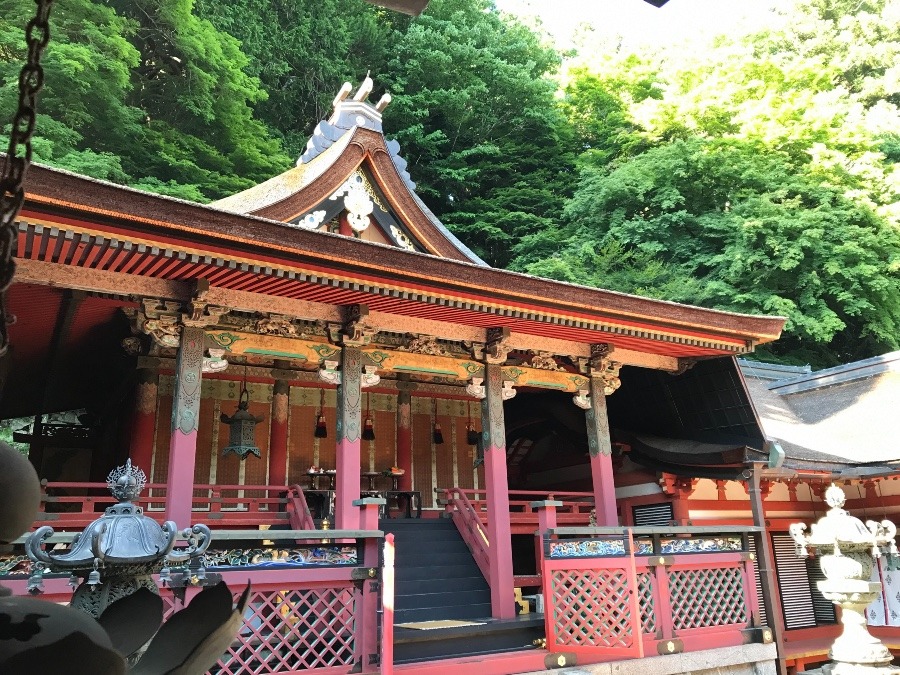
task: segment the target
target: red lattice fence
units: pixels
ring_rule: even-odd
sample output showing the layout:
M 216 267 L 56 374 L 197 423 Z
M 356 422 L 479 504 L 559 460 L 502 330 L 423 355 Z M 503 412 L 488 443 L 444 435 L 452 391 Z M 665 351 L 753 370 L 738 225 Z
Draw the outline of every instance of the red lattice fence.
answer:
M 340 668 L 347 672 L 354 663 L 356 624 L 356 604 L 353 586 L 327 586 L 302 590 L 268 589 L 252 590 L 245 616 L 245 623 L 236 640 L 210 672 L 216 675 L 238 675 Z
M 751 554 L 746 551 L 728 551 L 667 555 L 635 555 L 631 531 L 626 531 L 624 538 L 619 530 L 622 553 L 595 557 L 544 558 L 542 562 L 547 649 L 553 652 L 580 653 L 604 659 L 633 658 L 674 649 L 689 651 L 742 644 L 745 640 L 744 631 L 753 626 L 758 613 Z

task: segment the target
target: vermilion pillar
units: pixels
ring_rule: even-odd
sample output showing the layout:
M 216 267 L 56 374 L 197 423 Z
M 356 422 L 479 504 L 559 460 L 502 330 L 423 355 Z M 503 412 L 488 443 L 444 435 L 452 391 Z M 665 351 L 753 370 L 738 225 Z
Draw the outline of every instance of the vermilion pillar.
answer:
M 201 394 L 201 381 L 205 334 L 203 328 L 185 325 L 181 333 L 176 365 L 175 386 L 173 396 L 172 432 L 170 441 L 165 519 L 174 521 L 179 528 L 191 525 L 191 510 L 193 493 L 198 423 Z
M 154 448 L 159 374 L 157 368 L 138 368 L 137 373 L 137 381 L 134 406 L 130 428 L 129 455 L 133 465 L 145 471 L 146 475 L 151 475 Z
M 484 459 L 487 499 L 490 584 L 491 592 L 492 616 L 499 619 L 515 617 L 515 609 L 510 518 L 507 472 L 505 426 L 502 392 L 502 371 L 500 366 L 489 364 L 486 368 L 485 397 L 482 401 L 482 422 L 484 446 Z
M 270 433 L 269 460 L 269 484 L 278 486 L 287 484 L 287 469 L 288 449 L 287 445 L 288 433 L 288 418 L 290 387 L 289 380 L 276 378 L 273 388 L 273 394 Z M 280 371 L 272 371 L 277 375 Z
M 398 488 L 402 491 L 408 491 L 412 489 L 412 460 L 411 393 L 416 384 L 406 381 L 398 380 L 397 385 L 399 390 L 397 411 L 396 458 L 398 468 L 404 470 L 404 474 L 398 479 Z
M 362 416 L 361 395 L 362 355 L 360 347 L 345 345 L 342 350 L 341 382 L 337 389 L 336 462 L 335 527 L 339 529 L 359 529 L 359 507 L 352 504 L 360 499 L 361 443 Z
M 590 380 L 590 407 L 587 411 L 586 415 L 590 460 L 595 506 L 596 521 L 598 526 L 618 526 L 618 519 L 612 461 L 612 453 L 604 379 L 598 375 L 591 375 Z

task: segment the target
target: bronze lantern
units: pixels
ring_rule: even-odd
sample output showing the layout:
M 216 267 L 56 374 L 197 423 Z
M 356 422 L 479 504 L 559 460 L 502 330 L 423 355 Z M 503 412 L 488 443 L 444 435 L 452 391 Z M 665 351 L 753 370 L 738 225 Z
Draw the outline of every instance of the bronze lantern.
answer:
M 251 453 L 257 457 L 261 457 L 261 452 L 255 443 L 255 428 L 258 423 L 262 422 L 264 418 L 255 416 L 249 412 L 249 394 L 245 385 L 241 390 L 237 411 L 230 417 L 223 413 L 220 418 L 222 423 L 229 425 L 230 429 L 229 436 L 229 445 L 223 449 L 223 455 L 234 452 L 242 461 Z

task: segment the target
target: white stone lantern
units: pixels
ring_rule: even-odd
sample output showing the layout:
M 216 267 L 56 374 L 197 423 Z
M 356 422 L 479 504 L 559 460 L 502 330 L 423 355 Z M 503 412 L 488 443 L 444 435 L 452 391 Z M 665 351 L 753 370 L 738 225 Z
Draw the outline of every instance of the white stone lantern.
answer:
M 798 556 L 808 556 L 807 547 L 816 547 L 821 567 L 826 579 L 816 583 L 824 597 L 841 607 L 842 632 L 832 645 L 828 656 L 834 661 L 823 668 L 823 672 L 835 675 L 878 675 L 900 673 L 900 668 L 891 667 L 892 656 L 887 647 L 867 631 L 865 609 L 880 593 L 881 583 L 870 581 L 875 561 L 883 554 L 897 556 L 895 524 L 887 520 L 862 522 L 843 509 L 845 495 L 839 487 L 832 484 L 825 493 L 826 502 L 831 508 L 817 523 L 813 524 L 809 535 L 805 535 L 806 525 L 799 523 L 790 525 L 790 533 L 796 545 Z

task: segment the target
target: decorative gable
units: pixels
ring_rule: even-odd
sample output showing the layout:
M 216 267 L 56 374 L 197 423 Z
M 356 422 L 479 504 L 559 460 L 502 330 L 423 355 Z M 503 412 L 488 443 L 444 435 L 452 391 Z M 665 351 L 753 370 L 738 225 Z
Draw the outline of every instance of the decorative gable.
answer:
M 280 221 L 289 227 L 338 234 L 418 252 L 484 265 L 485 263 L 456 238 L 424 204 L 415 192 L 416 186 L 406 169 L 407 163 L 399 154 L 400 146 L 395 140 L 388 141 L 383 134 L 382 113 L 392 99 L 387 93 L 374 106 L 367 101 L 373 86 L 371 78 L 367 77 L 351 97 L 352 85 L 346 82 L 333 101 L 334 110 L 329 119 L 320 121 L 316 127 L 295 167 L 259 185 L 212 204 L 216 208 L 238 213 L 256 215 Z

